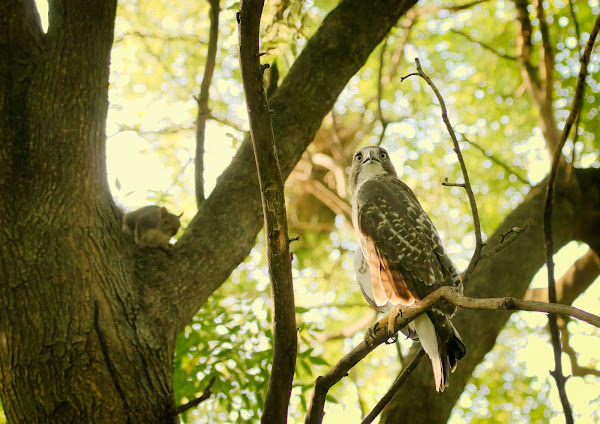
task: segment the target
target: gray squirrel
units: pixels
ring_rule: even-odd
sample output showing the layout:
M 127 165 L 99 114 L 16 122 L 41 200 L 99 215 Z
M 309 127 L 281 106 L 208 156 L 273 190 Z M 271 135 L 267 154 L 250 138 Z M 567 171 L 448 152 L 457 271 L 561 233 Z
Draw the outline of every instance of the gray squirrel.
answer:
M 123 231 L 127 234 L 133 237 L 136 244 L 140 247 L 147 247 L 167 249 L 170 246 L 169 241 L 177 232 L 181 226 L 179 218 L 184 214 L 182 212 L 179 216 L 169 213 L 165 207 L 155 206 L 150 206 L 146 206 L 132 212 L 123 215 Z

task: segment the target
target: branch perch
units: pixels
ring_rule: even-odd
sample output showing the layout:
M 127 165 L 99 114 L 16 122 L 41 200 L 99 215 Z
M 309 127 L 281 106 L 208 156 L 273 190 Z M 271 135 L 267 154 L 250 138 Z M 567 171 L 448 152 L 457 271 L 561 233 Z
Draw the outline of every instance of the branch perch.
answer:
M 276 150 L 271 120 L 271 114 L 263 84 L 263 74 L 265 67 L 260 63 L 259 40 L 260 20 L 264 4 L 264 0 L 242 0 L 237 17 L 239 40 L 240 67 L 250 125 L 250 129 L 261 194 L 267 243 L 267 259 L 269 266 L 273 321 L 273 362 L 261 422 L 266 423 L 285 423 L 294 374 L 297 351 L 297 334 L 289 243 L 283 181 Z
M 497 298 L 485 298 L 479 299 L 467 297 L 458 293 L 454 288 L 444 286 L 429 295 L 422 300 L 403 310 L 402 316 L 397 318 L 394 325 L 394 333 L 406 326 L 418 316 L 428 311 L 444 300 L 464 309 L 499 311 L 529 311 L 551 313 L 573 317 L 600 328 L 600 317 L 570 306 L 545 302 L 527 301 L 511 297 Z M 387 328 L 388 315 L 379 321 L 379 330 L 373 338 L 373 342 L 370 346 L 364 341 L 357 346 L 340 360 L 328 373 L 316 379 L 313 397 L 305 420 L 305 424 L 319 424 L 323 422 L 325 398 L 329 389 L 347 375 L 350 369 L 352 368 L 378 346 L 386 341 L 388 337 Z

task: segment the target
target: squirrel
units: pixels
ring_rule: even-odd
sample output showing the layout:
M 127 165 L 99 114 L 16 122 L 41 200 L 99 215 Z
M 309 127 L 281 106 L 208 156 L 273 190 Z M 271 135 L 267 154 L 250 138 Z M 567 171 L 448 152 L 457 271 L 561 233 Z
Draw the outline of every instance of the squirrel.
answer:
M 140 247 L 147 247 L 167 249 L 170 246 L 169 241 L 178 231 L 181 225 L 179 219 L 183 213 L 178 216 L 168 212 L 166 207 L 152 206 L 146 206 L 132 212 L 123 215 L 123 231 L 127 234 L 133 237 L 136 244 Z

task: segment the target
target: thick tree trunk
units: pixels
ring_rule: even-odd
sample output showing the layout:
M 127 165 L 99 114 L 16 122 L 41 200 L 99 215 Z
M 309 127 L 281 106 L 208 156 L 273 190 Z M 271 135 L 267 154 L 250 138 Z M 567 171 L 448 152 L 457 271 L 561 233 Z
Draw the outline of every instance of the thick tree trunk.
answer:
M 447 421 L 454 406 L 475 368 L 494 345 L 496 339 L 511 313 L 460 310 L 453 321 L 468 348 L 467 356 L 459 362 L 456 372 L 452 374 L 450 387 L 442 394 L 436 393 L 432 383 L 431 368 L 425 360 L 392 400 L 382 414 L 381 423 L 442 423 Z M 533 189 L 525 201 L 515 209 L 493 233 L 488 247 L 493 247 L 497 242 L 495 235 L 515 226 L 521 227 L 528 221 L 532 222 L 531 227 L 519 237 L 517 241 L 497 254 L 481 262 L 464 294 L 474 297 L 523 297 L 534 275 L 545 263 L 542 222 L 543 204 L 545 196 L 545 181 Z M 555 248 L 559 249 L 571 240 L 584 241 L 592 247 L 597 246 L 600 239 L 597 229 L 600 225 L 600 217 L 596 214 L 600 207 L 600 169 L 578 170 L 575 174 L 576 178 L 570 186 L 561 188 L 554 210 L 555 225 L 554 240 Z
M 2 4 L 1 73 L 0 222 L 0 392 L 8 421 L 16 423 L 57 422 L 173 422 L 177 419 L 170 413 L 174 406 L 171 380 L 174 330 L 162 321 L 151 322 L 159 313 L 147 307 L 147 295 L 134 272 L 133 257 L 122 256 L 129 250 L 122 238 L 118 216 L 109 193 L 105 175 L 104 130 L 107 110 L 108 70 L 116 3 L 99 0 L 88 2 L 55 1 L 51 6 L 49 33 L 42 34 L 33 2 L 7 1 Z

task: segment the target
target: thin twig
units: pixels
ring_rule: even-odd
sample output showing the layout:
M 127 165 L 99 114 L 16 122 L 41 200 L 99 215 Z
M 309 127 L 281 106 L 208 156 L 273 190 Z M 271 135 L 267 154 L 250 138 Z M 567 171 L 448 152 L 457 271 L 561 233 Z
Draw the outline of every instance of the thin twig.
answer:
M 566 122 L 557 147 L 555 151 L 549 176 L 544 207 L 544 238 L 548 276 L 548 293 L 550 302 L 556 302 L 556 293 L 553 256 L 554 252 L 552 217 L 555 183 L 557 175 L 559 162 L 562 155 L 562 149 L 579 112 L 581 107 L 581 99 L 583 94 L 589 59 L 600 27 L 600 16 L 598 16 L 583 54 L 580 59 L 580 70 L 574 98 L 571 106 L 571 110 Z M 549 314 L 549 322 L 555 361 L 555 370 L 550 372 L 556 381 L 567 424 L 573 422 L 572 412 L 565 388 L 566 378 L 563 374 L 562 369 L 560 338 L 555 314 Z
M 464 274 L 463 281 L 463 285 L 466 286 L 468 281 L 479 261 L 482 250 L 485 245 L 482 239 L 480 221 L 474 194 L 470 182 L 467 169 L 460 148 L 456 135 L 449 120 L 446 106 L 444 100 L 439 91 L 431 79 L 422 69 L 419 59 L 415 57 L 415 62 L 417 69 L 417 73 L 410 74 L 402 78 L 401 81 L 413 75 L 417 75 L 424 79 L 432 89 L 438 100 L 442 111 L 442 118 L 453 142 L 454 150 L 458 158 L 464 180 L 464 187 L 467 193 L 472 213 L 476 240 L 476 247 L 468 267 Z
M 499 244 L 493 248 L 481 253 L 480 260 L 486 259 L 504 249 L 516 241 L 520 234 L 526 230 L 531 226 L 532 222 L 528 221 L 523 227 L 514 227 L 510 229 L 505 232 L 498 235 L 501 239 Z
M 212 394 L 211 388 L 217 377 L 213 376 L 210 380 L 202 395 L 199 397 L 183 405 L 178 406 L 175 410 L 175 416 L 182 413 L 198 405 L 209 398 Z
M 569 7 L 570 13 L 572 18 L 575 31 L 576 37 L 579 43 L 581 42 L 581 37 L 579 24 L 573 7 L 574 0 L 569 0 L 568 3 L 569 3 Z
M 379 415 L 395 394 L 404 384 L 423 358 L 425 354 L 424 350 L 421 346 L 409 363 L 406 368 L 403 369 L 401 373 L 394 382 L 388 391 L 379 401 L 368 415 L 364 419 L 361 424 L 368 424 L 373 422 L 378 415 Z

